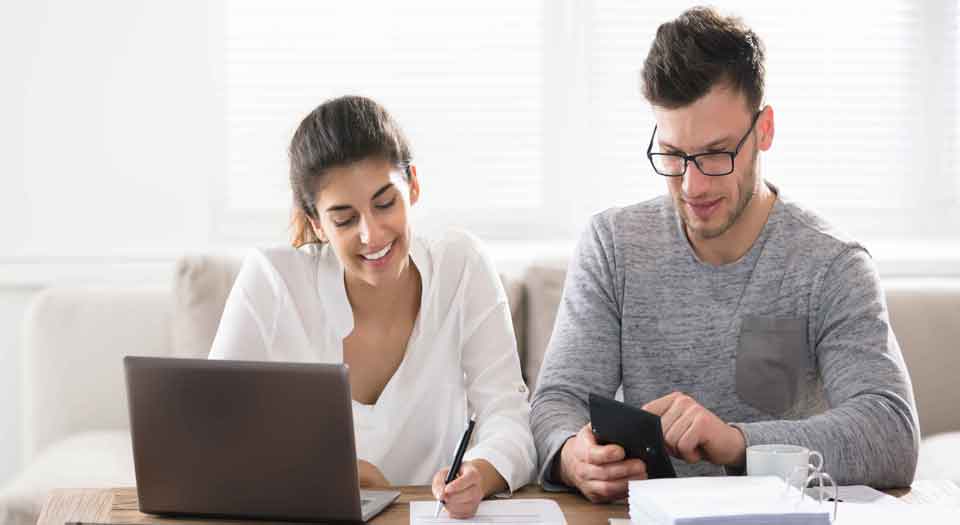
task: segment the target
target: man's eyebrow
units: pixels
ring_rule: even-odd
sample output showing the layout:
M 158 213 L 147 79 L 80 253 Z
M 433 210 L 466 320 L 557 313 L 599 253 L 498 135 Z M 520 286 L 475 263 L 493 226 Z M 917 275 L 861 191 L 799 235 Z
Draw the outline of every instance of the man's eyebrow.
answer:
M 716 139 L 697 149 L 697 151 L 702 151 L 711 150 L 723 145 L 728 144 L 734 139 L 728 136 Z M 658 139 L 658 142 L 661 148 L 676 151 L 682 151 L 681 149 L 676 147 L 669 143 Z

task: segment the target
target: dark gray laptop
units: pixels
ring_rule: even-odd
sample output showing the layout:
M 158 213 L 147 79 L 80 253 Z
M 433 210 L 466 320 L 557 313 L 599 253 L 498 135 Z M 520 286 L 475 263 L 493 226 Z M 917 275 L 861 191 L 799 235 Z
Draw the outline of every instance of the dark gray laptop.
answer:
M 359 491 L 349 382 L 345 365 L 134 357 L 124 358 L 136 479 L 140 510 L 145 513 L 306 521 L 367 521 L 399 497 L 399 491 Z

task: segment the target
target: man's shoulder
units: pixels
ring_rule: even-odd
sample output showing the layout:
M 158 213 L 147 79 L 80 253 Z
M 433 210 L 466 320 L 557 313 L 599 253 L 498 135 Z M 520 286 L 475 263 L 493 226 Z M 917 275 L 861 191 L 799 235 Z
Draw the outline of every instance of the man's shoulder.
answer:
M 603 232 L 615 239 L 652 234 L 662 231 L 674 224 L 676 220 L 673 204 L 668 195 L 660 195 L 650 199 L 629 205 L 609 208 L 593 215 L 591 219 L 591 225 L 594 230 Z
M 814 255 L 833 256 L 852 249 L 865 251 L 862 245 L 858 242 L 847 232 L 837 226 L 813 209 L 791 200 L 782 198 L 783 221 L 782 226 L 785 237 L 789 239 L 793 248 Z

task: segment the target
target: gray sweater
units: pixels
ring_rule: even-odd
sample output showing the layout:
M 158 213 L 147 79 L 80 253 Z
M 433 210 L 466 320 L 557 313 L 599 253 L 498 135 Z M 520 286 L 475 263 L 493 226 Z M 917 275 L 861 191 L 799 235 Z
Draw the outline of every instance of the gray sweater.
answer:
M 687 393 L 723 420 L 740 428 L 748 445 L 774 443 L 799 444 L 822 452 L 826 470 L 841 484 L 867 484 L 878 488 L 910 485 L 914 475 L 920 434 L 910 380 L 891 326 L 876 269 L 864 248 L 840 235 L 816 215 L 780 196 L 754 246 L 738 261 L 717 267 L 700 261 L 690 246 L 669 196 L 626 207 L 610 209 L 593 217 L 581 238 L 569 268 L 560 307 L 532 403 L 532 426 L 540 460 L 540 479 L 546 489 L 564 489 L 550 477 L 552 463 L 562 444 L 588 421 L 587 396 L 592 392 L 612 398 L 622 383 L 625 403 L 637 406 L 675 391 Z M 724 474 L 724 468 L 706 463 L 689 464 L 673 459 L 679 476 Z

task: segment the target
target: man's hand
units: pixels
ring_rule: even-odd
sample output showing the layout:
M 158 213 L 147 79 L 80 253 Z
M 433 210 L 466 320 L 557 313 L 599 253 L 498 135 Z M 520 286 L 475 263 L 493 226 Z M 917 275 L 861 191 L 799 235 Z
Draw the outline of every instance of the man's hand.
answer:
M 624 449 L 616 444 L 598 445 L 588 422 L 576 435 L 565 442 L 560 452 L 559 475 L 564 484 L 579 489 L 590 502 L 608 502 L 626 497 L 628 480 L 647 479 L 646 464 L 640 459 L 625 459 Z
M 373 464 L 363 460 L 358 460 L 358 472 L 359 484 L 361 488 L 370 489 L 380 489 L 390 487 L 390 484 L 381 471 Z
M 705 460 L 718 465 L 733 466 L 743 465 L 745 458 L 745 439 L 740 430 L 727 424 L 688 395 L 678 392 L 674 392 L 668 395 L 650 402 L 643 406 L 644 410 L 660 416 L 666 447 L 671 455 L 681 458 L 689 463 L 694 463 Z

